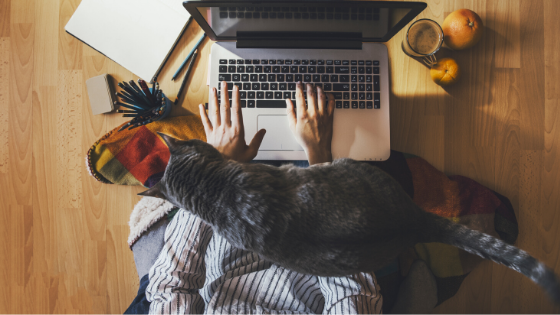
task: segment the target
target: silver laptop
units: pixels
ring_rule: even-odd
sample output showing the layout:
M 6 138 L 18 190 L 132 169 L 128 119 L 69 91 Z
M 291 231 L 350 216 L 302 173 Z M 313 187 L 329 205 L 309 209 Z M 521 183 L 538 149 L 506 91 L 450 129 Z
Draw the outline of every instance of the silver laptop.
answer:
M 289 128 L 286 113 L 286 98 L 291 98 L 295 104 L 295 86 L 298 81 L 322 86 L 324 91 L 333 93 L 336 100 L 332 146 L 333 159 L 347 157 L 358 160 L 382 161 L 390 157 L 389 79 L 388 54 L 386 46 L 377 42 L 386 42 L 426 7 L 426 3 L 412 2 L 313 1 L 187 1 L 183 4 L 211 39 L 218 41 L 211 48 L 209 72 L 209 83 L 219 91 L 219 82 L 228 81 L 229 95 L 218 95 L 231 98 L 231 90 L 234 85 L 239 86 L 246 139 L 248 144 L 257 131 L 264 128 L 267 132 L 255 160 L 307 160 L 306 155 Z

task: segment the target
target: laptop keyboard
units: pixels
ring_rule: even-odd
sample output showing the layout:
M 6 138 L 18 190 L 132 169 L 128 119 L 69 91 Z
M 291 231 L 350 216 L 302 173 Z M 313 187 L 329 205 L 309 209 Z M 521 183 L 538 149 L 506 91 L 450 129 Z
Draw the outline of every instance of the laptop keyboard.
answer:
M 220 19 L 301 19 L 324 20 L 371 20 L 376 21 L 380 20 L 380 8 L 375 8 L 357 7 L 353 8 L 343 7 L 220 7 Z
M 322 87 L 324 91 L 332 93 L 335 98 L 335 107 L 339 109 L 380 109 L 380 90 L 379 61 L 375 60 L 294 60 L 242 59 L 219 59 L 219 81 L 227 81 L 229 98 L 231 104 L 232 87 L 237 84 L 240 92 L 241 108 L 286 108 L 285 99 L 291 98 L 295 106 L 296 82 L 309 83 Z M 221 99 L 221 92 L 218 88 L 218 98 Z

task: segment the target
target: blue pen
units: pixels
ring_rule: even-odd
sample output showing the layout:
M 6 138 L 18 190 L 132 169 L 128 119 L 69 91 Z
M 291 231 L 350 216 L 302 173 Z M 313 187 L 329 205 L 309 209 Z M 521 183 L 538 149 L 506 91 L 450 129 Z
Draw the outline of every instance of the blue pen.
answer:
M 193 48 L 179 68 L 173 76 L 172 79 L 173 82 L 177 77 L 182 69 L 183 69 L 187 62 L 204 39 L 206 37 L 206 33 L 205 32 L 198 42 Z

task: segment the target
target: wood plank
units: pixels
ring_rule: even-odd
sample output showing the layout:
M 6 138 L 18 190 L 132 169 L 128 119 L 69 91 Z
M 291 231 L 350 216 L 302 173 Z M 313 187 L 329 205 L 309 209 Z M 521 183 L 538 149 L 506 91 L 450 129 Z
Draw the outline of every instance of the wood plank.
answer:
M 497 0 L 489 3 L 488 8 L 493 14 L 487 18 L 488 24 L 486 30 L 488 32 L 495 32 L 495 51 L 494 68 L 520 68 L 521 64 L 520 57 L 520 15 L 519 0 Z
M 56 112 L 56 143 L 58 150 L 56 150 L 58 186 L 56 207 L 77 209 L 83 207 L 82 175 L 84 166 L 84 152 L 82 152 L 82 131 L 83 127 L 82 114 L 82 100 L 83 84 L 82 80 L 83 76 L 82 71 L 78 70 L 60 70 L 59 74 L 57 98 L 57 103 L 55 108 L 51 108 Z
M 553 0 L 546 0 L 544 3 L 544 42 L 545 76 L 545 100 L 560 99 L 560 85 L 558 80 L 560 80 L 560 39 L 558 35 L 558 30 L 560 30 L 560 18 L 558 18 L 560 14 L 560 2 Z
M 521 31 L 520 35 L 521 41 L 521 62 L 520 85 L 524 92 L 520 94 L 520 109 L 521 145 L 524 150 L 542 150 L 544 146 L 544 90 L 545 86 L 544 77 L 544 9 L 542 0 L 520 0 L 520 11 L 525 13 L 521 15 Z
M 10 6 L 11 0 L 0 0 L 0 38 L 5 37 L 9 37 L 10 33 L 10 16 L 11 11 Z
M 82 47 L 84 46 L 79 40 L 67 33 L 64 28 L 79 4 L 81 0 L 60 0 L 60 4 L 59 11 L 60 17 L 58 21 L 58 30 L 59 34 L 58 39 L 59 44 L 58 65 L 58 69 L 63 70 L 82 70 Z
M 11 52 L 10 43 L 10 37 L 2 37 L 0 40 L 0 174 L 6 174 L 9 169 L 9 144 L 10 140 L 9 133 L 10 91 L 10 50 Z
M 59 53 L 58 50 L 58 9 L 56 5 L 53 5 L 53 1 L 37 1 L 35 4 L 35 14 L 34 25 L 35 29 L 34 50 L 34 68 L 33 79 L 34 89 L 38 89 L 41 86 L 56 86 L 58 78 L 57 65 Z
M 9 82 L 10 90 L 9 94 L 10 98 L 9 120 L 10 136 L 12 141 L 9 142 L 11 183 L 14 189 L 14 195 L 19 205 L 31 205 L 31 200 L 32 140 L 32 99 L 33 61 L 33 52 L 34 30 L 33 24 L 12 24 L 11 29 L 10 45 L 11 49 L 10 56 L 10 67 L 11 79 Z

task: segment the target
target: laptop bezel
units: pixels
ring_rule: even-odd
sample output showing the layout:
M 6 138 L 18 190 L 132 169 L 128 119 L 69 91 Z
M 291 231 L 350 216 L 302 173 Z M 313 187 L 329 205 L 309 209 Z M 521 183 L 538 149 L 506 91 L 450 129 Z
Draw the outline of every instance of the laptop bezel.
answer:
M 209 38 L 215 41 L 223 41 L 238 40 L 237 36 L 217 36 L 206 20 L 199 12 L 198 7 L 219 7 L 224 6 L 228 7 L 235 6 L 244 7 L 258 4 L 283 7 L 287 6 L 294 7 L 303 7 L 320 3 L 326 6 L 339 7 L 351 7 L 358 4 L 361 6 L 365 5 L 372 8 L 410 8 L 410 11 L 382 38 L 362 38 L 360 42 L 387 42 L 428 6 L 423 2 L 401 2 L 379 1 L 362 1 L 314 0 L 294 0 L 272 1 L 260 0 L 262 1 L 233 1 L 211 0 L 189 0 L 183 2 L 183 5 L 206 33 Z M 314 38 L 309 38 L 309 40 L 314 40 Z

